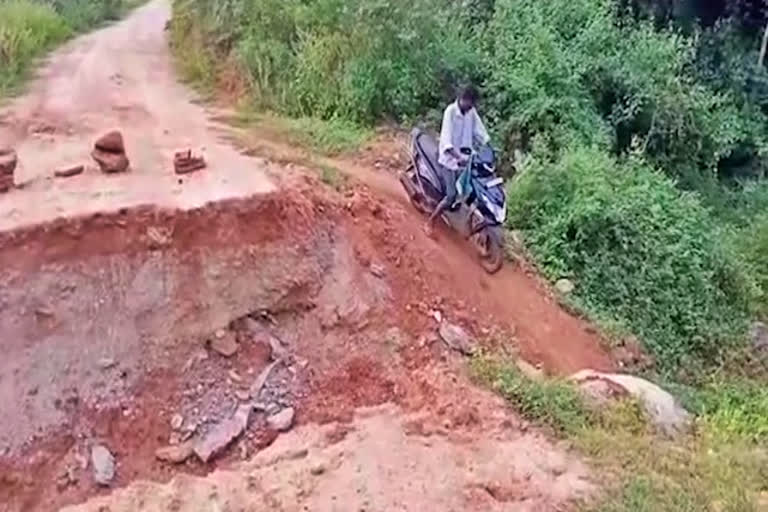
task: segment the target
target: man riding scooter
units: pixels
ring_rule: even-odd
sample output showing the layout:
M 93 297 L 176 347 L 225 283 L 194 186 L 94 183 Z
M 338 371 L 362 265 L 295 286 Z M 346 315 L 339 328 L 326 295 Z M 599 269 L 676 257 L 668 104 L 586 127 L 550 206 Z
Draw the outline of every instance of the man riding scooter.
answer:
M 428 236 L 434 237 L 434 222 L 445 209 L 450 207 L 456 200 L 456 183 L 460 173 L 468 162 L 468 155 L 474 147 L 487 144 L 490 139 L 484 125 L 475 108 L 479 95 L 477 89 L 472 86 L 467 86 L 461 90 L 455 102 L 451 103 L 444 111 L 439 142 L 439 152 L 438 161 L 441 167 L 440 172 L 445 191 L 445 195 L 435 208 L 426 223 L 425 230 Z

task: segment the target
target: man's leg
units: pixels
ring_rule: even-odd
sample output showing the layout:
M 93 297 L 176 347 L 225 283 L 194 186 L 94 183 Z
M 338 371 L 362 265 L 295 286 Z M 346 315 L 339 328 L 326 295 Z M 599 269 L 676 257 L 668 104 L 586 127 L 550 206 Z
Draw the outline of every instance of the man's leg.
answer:
M 442 200 L 437 205 L 427 221 L 425 230 L 429 236 L 433 236 L 434 225 L 437 218 L 443 211 L 454 203 L 457 194 L 456 187 L 457 173 L 451 169 L 443 168 L 441 175 L 445 191 L 445 194 Z

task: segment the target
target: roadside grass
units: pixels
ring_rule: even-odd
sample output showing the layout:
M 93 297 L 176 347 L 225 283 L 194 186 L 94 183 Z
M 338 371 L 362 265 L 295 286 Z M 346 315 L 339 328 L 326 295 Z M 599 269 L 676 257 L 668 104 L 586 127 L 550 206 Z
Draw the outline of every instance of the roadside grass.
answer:
M 42 2 L 30 0 L 0 0 L 0 98 L 12 95 L 18 92 L 34 67 L 36 60 L 77 33 L 97 28 L 106 22 L 115 20 L 147 0 L 59 0 L 55 2 Z
M 632 400 L 622 400 L 603 409 L 597 409 L 588 404 L 570 382 L 560 379 L 531 380 L 520 373 L 514 363 L 489 355 L 480 355 L 471 362 L 471 370 L 477 381 L 499 393 L 521 414 L 531 421 L 551 430 L 555 435 L 570 440 L 575 448 L 589 460 L 601 488 L 597 498 L 579 505 L 581 512 L 759 512 L 768 508 L 768 454 L 762 429 L 766 394 L 758 392 L 750 386 L 725 389 L 715 384 L 694 391 L 692 400 L 700 403 L 692 433 L 671 440 L 654 431 L 640 405 Z
M 294 145 L 302 147 L 322 156 L 331 157 L 355 151 L 359 148 L 373 136 L 373 130 L 339 119 L 324 120 L 315 118 L 292 118 L 273 113 L 256 111 L 245 105 L 240 108 L 237 117 L 233 120 L 233 124 L 241 128 L 260 127 Z

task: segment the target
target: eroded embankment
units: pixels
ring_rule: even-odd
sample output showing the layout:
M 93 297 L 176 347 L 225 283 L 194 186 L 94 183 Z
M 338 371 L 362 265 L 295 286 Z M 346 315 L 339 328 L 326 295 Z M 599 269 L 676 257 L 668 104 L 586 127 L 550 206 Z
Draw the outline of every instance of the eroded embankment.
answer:
M 8 412 L 0 429 L 0 448 L 12 453 L 48 429 L 64 424 L 72 407 L 115 407 L 139 377 L 168 364 L 167 354 L 181 344 L 198 340 L 250 311 L 290 309 L 314 294 L 331 259 L 331 223 L 319 217 L 312 202 L 299 196 L 275 195 L 231 200 L 188 211 L 168 211 L 145 206 L 115 213 L 65 220 L 0 235 L 0 328 L 3 357 L 0 361 L 0 411 Z M 115 366 L 107 376 L 102 368 Z

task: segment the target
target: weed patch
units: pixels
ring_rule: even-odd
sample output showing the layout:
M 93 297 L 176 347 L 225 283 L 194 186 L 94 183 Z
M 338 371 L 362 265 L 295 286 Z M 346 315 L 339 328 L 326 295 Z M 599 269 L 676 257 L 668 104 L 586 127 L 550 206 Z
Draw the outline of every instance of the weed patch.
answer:
M 757 504 L 767 497 L 768 453 L 761 442 L 762 425 L 754 420 L 763 412 L 765 396 L 748 392 L 712 386 L 703 394 L 694 432 L 674 440 L 660 436 L 649 424 L 641 405 L 631 400 L 622 400 L 600 410 L 588 406 L 570 382 L 557 379 L 530 380 L 522 375 L 512 363 L 485 355 L 472 361 L 473 374 L 481 381 L 501 394 L 526 418 L 541 425 L 553 428 L 556 433 L 571 440 L 574 446 L 590 460 L 594 470 L 606 484 L 602 494 L 580 508 L 585 512 L 644 512 L 757 511 Z M 734 425 L 729 421 L 723 422 L 723 418 L 739 418 L 737 429 L 723 427 Z M 754 409 L 754 417 L 744 418 L 743 412 Z

